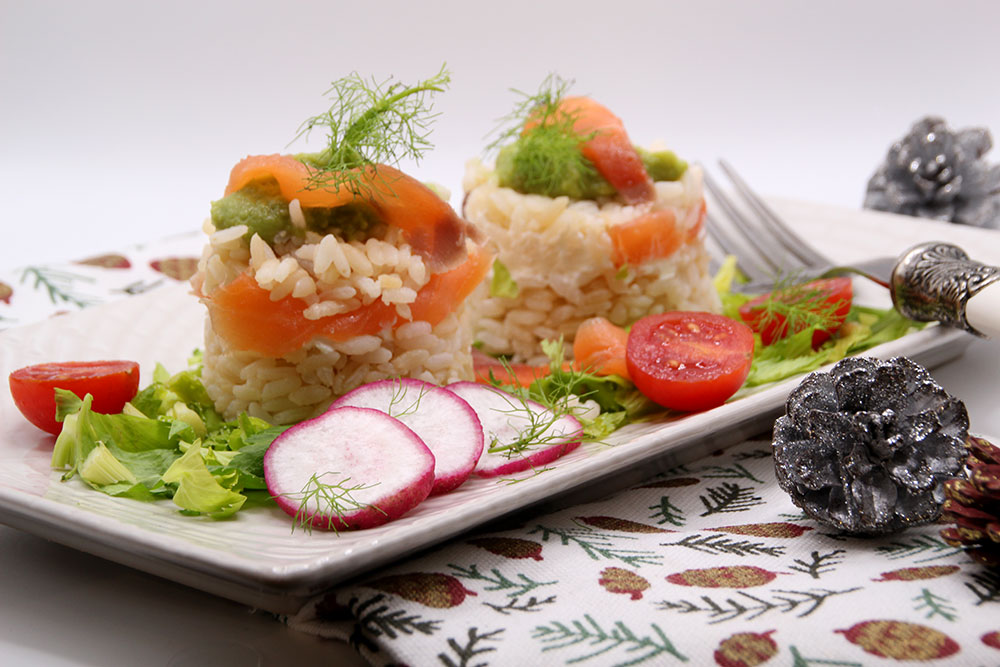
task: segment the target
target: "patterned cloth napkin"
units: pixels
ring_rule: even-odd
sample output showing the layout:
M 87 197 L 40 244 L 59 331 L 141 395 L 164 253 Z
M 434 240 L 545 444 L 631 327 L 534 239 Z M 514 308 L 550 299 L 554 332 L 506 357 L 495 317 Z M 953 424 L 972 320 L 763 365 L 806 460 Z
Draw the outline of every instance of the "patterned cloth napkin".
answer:
M 806 519 L 775 483 L 769 440 L 745 443 L 602 500 L 480 532 L 321 596 L 286 621 L 292 628 L 349 641 L 372 664 L 447 665 L 656 665 L 683 664 L 746 667 L 764 664 L 805 666 L 878 664 L 888 658 L 903 664 L 1000 665 L 1000 573 L 984 570 L 939 538 L 940 526 L 927 526 L 883 539 L 848 539 Z
M 977 566 L 939 537 L 940 526 L 928 526 L 881 539 L 845 538 L 805 518 L 775 483 L 769 441 L 750 442 L 674 470 L 600 501 L 525 520 L 516 525 L 495 525 L 316 598 L 295 615 L 281 618 L 293 629 L 350 642 L 372 664 L 442 665 L 447 666 L 565 664 L 593 665 L 678 664 L 748 667 L 764 664 L 805 667 L 889 664 L 1000 666 L 1000 573 Z M 142 247 L 57 265 L 31 265 L 0 272 L 0 328 L 14 326 L 187 279 L 193 271 L 204 237 L 194 232 Z

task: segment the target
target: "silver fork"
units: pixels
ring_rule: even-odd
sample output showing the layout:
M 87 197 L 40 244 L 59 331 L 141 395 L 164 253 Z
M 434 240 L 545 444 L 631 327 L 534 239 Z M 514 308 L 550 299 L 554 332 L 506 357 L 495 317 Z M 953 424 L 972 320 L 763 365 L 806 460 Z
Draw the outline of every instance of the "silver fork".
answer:
M 898 257 L 879 257 L 849 266 L 840 265 L 814 248 L 785 223 L 727 162 L 720 160 L 720 167 L 745 205 L 742 211 L 706 170 L 704 176 L 705 183 L 719 209 L 719 214 L 710 207 L 706 226 L 709 238 L 719 250 L 713 253 L 716 263 L 727 255 L 735 256 L 740 270 L 750 281 L 737 287 L 746 293 L 764 293 L 772 290 L 778 280 L 789 277 L 802 281 L 851 273 L 860 275 L 890 290 L 895 307 L 907 318 L 919 321 L 934 321 L 964 329 L 977 335 L 1000 338 L 1000 268 L 973 261 L 961 248 L 941 241 L 918 244 Z

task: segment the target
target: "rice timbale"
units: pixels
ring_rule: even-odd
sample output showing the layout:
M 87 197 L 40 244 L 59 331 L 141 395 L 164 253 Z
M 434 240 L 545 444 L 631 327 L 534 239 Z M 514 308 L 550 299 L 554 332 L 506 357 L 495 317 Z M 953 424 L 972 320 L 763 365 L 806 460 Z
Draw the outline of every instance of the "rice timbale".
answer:
M 481 287 L 475 338 L 483 352 L 533 364 L 547 363 L 539 343 L 561 337 L 570 344 L 581 321 L 600 315 L 623 327 L 646 315 L 673 310 L 720 311 L 720 302 L 710 276 L 703 227 L 705 212 L 701 168 L 681 162 L 670 151 L 637 149 L 629 142 L 619 119 L 587 98 L 566 98 L 552 105 L 557 119 L 545 131 L 591 132 L 569 146 L 585 157 L 576 156 L 581 175 L 574 175 L 572 161 L 563 165 L 558 181 L 546 181 L 518 174 L 519 160 L 529 169 L 543 162 L 523 155 L 542 141 L 547 151 L 557 141 L 549 137 L 534 138 L 532 128 L 546 128 L 544 121 L 526 124 L 514 143 L 502 149 L 493 168 L 474 158 L 467 164 L 463 185 L 466 194 L 463 215 L 489 238 L 498 252 L 487 287 Z M 557 120 L 568 104 L 574 106 L 569 122 Z M 590 146 L 598 140 L 607 140 L 612 146 Z M 632 164 L 620 165 L 623 153 Z
M 287 185 L 288 173 L 309 174 L 292 156 L 255 156 L 234 167 L 226 197 L 213 204 L 213 216 L 203 226 L 209 237 L 193 284 L 208 308 L 205 330 L 203 381 L 218 410 L 228 419 L 242 412 L 282 425 L 309 418 L 324 410 L 335 398 L 364 383 L 386 378 L 413 377 L 440 384 L 473 378 L 471 354 L 472 330 L 465 297 L 480 283 L 489 265 L 490 256 L 467 236 L 468 227 L 441 198 L 425 186 L 385 166 L 378 169 L 389 190 L 366 197 L 306 189 L 304 181 Z M 244 205 L 271 211 L 263 218 L 243 215 Z M 250 201 L 225 203 L 232 196 Z

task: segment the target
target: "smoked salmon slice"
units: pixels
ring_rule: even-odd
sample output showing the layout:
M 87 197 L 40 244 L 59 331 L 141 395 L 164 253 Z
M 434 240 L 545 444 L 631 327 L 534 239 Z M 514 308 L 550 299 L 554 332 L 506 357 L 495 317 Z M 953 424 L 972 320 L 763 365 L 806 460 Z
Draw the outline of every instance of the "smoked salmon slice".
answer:
M 395 328 L 408 321 L 399 316 L 395 308 L 378 300 L 349 312 L 312 320 L 306 318 L 303 313 L 307 306 L 303 300 L 290 296 L 271 302 L 269 291 L 260 287 L 250 273 L 244 273 L 204 298 L 214 332 L 236 350 L 246 350 L 273 357 L 283 357 L 297 350 L 318 336 L 337 342 L 368 334 L 377 334 L 388 327 Z M 434 274 L 419 292 L 411 308 L 412 319 L 427 321 L 433 326 L 439 323 L 460 304 L 484 278 L 492 262 L 492 255 L 481 246 L 474 246 L 463 262 L 451 270 Z
M 390 166 L 376 165 L 359 169 L 361 190 L 360 195 L 346 186 L 330 189 L 315 186 L 311 179 L 316 170 L 289 155 L 269 155 L 247 156 L 232 169 L 225 194 L 236 192 L 255 180 L 271 178 L 277 182 L 282 197 L 289 201 L 297 199 L 303 208 L 325 207 L 333 208 L 361 201 L 371 206 L 385 223 L 402 230 L 408 243 L 425 261 L 433 272 L 455 268 L 466 256 L 465 240 L 471 231 L 470 226 L 455 213 L 451 206 L 421 182 Z

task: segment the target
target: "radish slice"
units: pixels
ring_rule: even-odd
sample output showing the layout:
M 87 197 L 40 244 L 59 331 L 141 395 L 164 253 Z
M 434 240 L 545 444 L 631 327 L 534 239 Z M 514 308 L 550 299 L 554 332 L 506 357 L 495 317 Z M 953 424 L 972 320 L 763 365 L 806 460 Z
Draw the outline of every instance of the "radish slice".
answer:
M 475 412 L 466 401 L 455 394 L 430 383 L 415 379 L 388 379 L 363 385 L 338 399 L 331 407 L 353 406 L 376 409 L 398 419 L 415 432 L 431 451 L 435 458 L 433 495 L 451 491 L 463 483 L 471 474 L 483 452 L 484 442 L 483 429 Z
M 364 408 L 344 407 L 329 410 L 317 417 L 294 426 L 276 438 L 265 454 L 263 462 L 265 480 L 269 491 L 281 508 L 301 524 L 328 530 L 362 529 L 380 525 L 405 514 L 428 496 L 434 483 L 434 457 L 417 435 L 401 422 L 379 411 Z
M 490 477 L 514 473 L 544 465 L 579 447 L 582 431 L 582 424 L 572 415 L 557 415 L 539 403 L 522 399 L 487 385 L 471 382 L 458 382 L 446 386 L 449 390 L 466 400 L 479 417 L 485 436 L 486 447 L 473 473 L 479 477 Z M 505 449 L 521 442 L 527 437 L 531 437 L 524 448 Z

